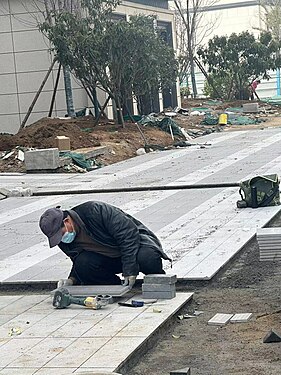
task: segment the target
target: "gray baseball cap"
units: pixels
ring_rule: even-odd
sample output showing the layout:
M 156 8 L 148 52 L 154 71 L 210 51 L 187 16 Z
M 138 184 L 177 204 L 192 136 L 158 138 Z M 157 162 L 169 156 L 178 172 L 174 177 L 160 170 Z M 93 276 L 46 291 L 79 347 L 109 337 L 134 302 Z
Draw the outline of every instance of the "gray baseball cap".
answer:
M 60 243 L 63 235 L 62 232 L 62 227 L 64 214 L 62 210 L 59 208 L 50 208 L 43 213 L 40 219 L 39 224 L 40 228 L 44 234 L 48 237 L 50 249 Z

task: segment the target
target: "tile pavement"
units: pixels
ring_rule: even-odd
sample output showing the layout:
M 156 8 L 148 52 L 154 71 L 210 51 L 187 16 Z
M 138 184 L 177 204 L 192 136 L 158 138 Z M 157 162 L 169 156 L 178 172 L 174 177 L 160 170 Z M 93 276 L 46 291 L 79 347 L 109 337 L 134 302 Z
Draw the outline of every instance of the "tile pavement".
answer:
M 16 296 L 0 296 L 0 374 L 26 375 L 63 374 L 67 375 L 84 371 L 115 371 L 161 326 L 185 304 L 192 298 L 192 293 L 178 293 L 176 298 L 172 300 L 159 300 L 154 304 L 134 309 L 118 306 L 116 302 L 96 311 L 75 305 L 63 310 L 57 310 L 52 307 L 51 297 L 44 295 Z M 18 335 L 9 336 L 10 328 L 19 328 L 22 333 Z M 161 313 L 152 312 L 155 307 L 161 310 Z M 7 319 L 1 320 L 2 316 Z
M 19 198 L 11 198 L 1 201 L 0 206 L 0 281 L 54 281 L 67 275 L 71 263 L 58 248 L 49 249 L 45 238 L 38 228 L 38 220 L 42 212 L 48 207 L 60 204 L 66 209 L 90 199 L 102 200 L 120 207 L 141 220 L 155 232 L 161 240 L 164 248 L 173 259 L 175 267 L 172 272 L 185 279 L 211 279 L 241 248 L 244 244 L 252 238 L 257 227 L 263 226 L 279 211 L 279 207 L 256 210 L 254 214 L 251 209 L 236 210 L 236 201 L 239 197 L 237 188 L 224 189 L 179 190 L 113 194 L 98 194 Z M 163 184 L 168 185 L 197 183 L 232 182 L 255 174 L 276 173 L 281 174 L 281 160 L 279 149 L 281 134 L 279 129 L 269 129 L 262 131 L 239 132 L 216 134 L 201 138 L 199 143 L 208 142 L 212 145 L 202 149 L 197 145 L 185 149 L 145 155 L 83 175 L 51 176 L 46 174 L 46 181 L 39 175 L 2 176 L 1 185 L 9 187 L 24 184 L 38 190 L 51 189 L 59 189 L 63 181 L 62 189 L 77 187 L 81 189 L 100 187 L 151 185 Z M 226 245 L 233 251 L 225 251 Z

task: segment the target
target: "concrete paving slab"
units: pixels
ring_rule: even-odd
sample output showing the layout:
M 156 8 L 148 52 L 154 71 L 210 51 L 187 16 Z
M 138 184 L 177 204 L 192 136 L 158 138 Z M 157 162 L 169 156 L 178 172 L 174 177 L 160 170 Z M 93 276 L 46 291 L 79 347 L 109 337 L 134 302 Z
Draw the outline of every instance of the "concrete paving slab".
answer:
M 51 297 L 45 295 L 21 296 L 15 296 L 12 304 L 19 312 L 10 320 L 0 325 L 0 340 L 1 344 L 0 357 L 0 374 L 62 374 L 79 373 L 83 371 L 116 371 L 123 366 L 133 354 L 135 350 L 140 348 L 150 336 L 184 305 L 192 298 L 192 293 L 178 293 L 176 298 L 171 301 L 159 300 L 155 304 L 133 309 L 124 308 L 115 303 L 107 306 L 100 310 L 91 310 L 78 305 L 62 310 L 53 309 Z M 6 314 L 9 300 L 0 295 L 0 316 Z M 9 336 L 10 327 L 20 327 L 22 334 L 15 336 Z M 153 307 L 161 309 L 161 313 L 153 313 Z
M 85 285 L 81 286 L 65 286 L 64 288 L 68 290 L 71 295 L 76 296 L 87 296 L 106 295 L 110 295 L 114 297 L 121 297 L 123 296 L 130 291 L 130 287 L 129 286 L 117 285 L 100 285 L 92 286 Z M 53 293 L 56 291 L 54 290 L 51 292 Z
M 232 318 L 230 320 L 231 323 L 239 323 L 248 322 L 251 318 L 253 314 L 251 313 L 236 313 L 238 314 L 234 314 Z
M 229 314 L 217 313 L 216 315 L 211 318 L 208 322 L 208 325 L 221 326 L 223 326 L 227 324 L 233 316 L 233 314 Z

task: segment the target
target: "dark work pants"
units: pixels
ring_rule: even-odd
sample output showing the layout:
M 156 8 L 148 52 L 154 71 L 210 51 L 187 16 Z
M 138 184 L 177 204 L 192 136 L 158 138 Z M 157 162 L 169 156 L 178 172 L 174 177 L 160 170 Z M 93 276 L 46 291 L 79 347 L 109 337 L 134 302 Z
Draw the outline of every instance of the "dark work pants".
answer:
M 90 285 L 121 285 L 121 280 L 116 274 L 122 273 L 122 267 L 121 258 L 112 258 L 90 251 L 82 251 L 79 255 L 74 258 L 71 276 L 75 277 L 79 284 Z M 140 247 L 137 257 L 137 261 L 139 265 L 139 271 L 145 274 L 163 274 L 165 273 L 162 267 L 162 260 L 160 252 L 155 249 L 147 247 Z

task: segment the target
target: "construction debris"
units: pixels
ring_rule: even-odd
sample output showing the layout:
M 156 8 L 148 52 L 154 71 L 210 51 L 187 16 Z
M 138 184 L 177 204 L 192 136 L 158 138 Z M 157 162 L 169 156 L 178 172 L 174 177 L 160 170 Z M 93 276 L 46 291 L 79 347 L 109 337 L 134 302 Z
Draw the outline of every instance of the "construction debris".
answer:
M 193 139 L 214 132 L 227 131 L 233 126 L 241 126 L 256 125 L 267 120 L 270 127 L 270 119 L 281 115 L 281 108 L 260 102 L 258 112 L 247 115 L 243 114 L 243 104 L 258 104 L 239 101 L 225 103 L 217 100 L 208 100 L 204 101 L 189 99 L 183 100 L 182 107 L 178 107 L 167 109 L 160 113 L 153 113 L 148 116 L 133 115 L 134 121 L 144 122 L 143 127 L 143 131 L 147 140 L 147 146 L 140 135 L 135 123 L 131 123 L 131 118 L 125 116 L 126 123 L 124 128 L 116 127 L 112 121 L 101 122 L 98 126 L 94 125 L 94 116 L 79 117 L 75 119 L 67 118 L 44 118 L 29 126 L 22 129 L 16 135 L 6 134 L 0 135 L 0 172 L 25 172 L 24 157 L 24 152 L 30 150 L 56 148 L 65 151 L 70 145 L 58 146 L 55 141 L 61 137 L 62 141 L 70 139 L 71 152 L 80 153 L 79 149 L 98 148 L 101 144 L 108 147 L 108 152 L 91 158 L 94 162 L 91 168 L 95 168 L 121 161 L 136 155 L 136 150 L 145 148 L 145 152 L 160 151 L 177 147 L 179 142 Z M 87 170 L 70 158 L 59 155 L 59 167 L 55 172 L 86 172 Z M 227 124 L 222 123 L 220 119 L 227 114 Z M 279 125 L 278 121 L 274 121 L 275 126 Z M 191 112 L 195 112 L 199 116 L 194 116 Z M 150 122 L 157 122 L 157 126 Z
M 276 343 L 281 342 L 281 335 L 275 331 L 274 330 L 270 330 L 266 335 L 263 340 L 263 343 Z

